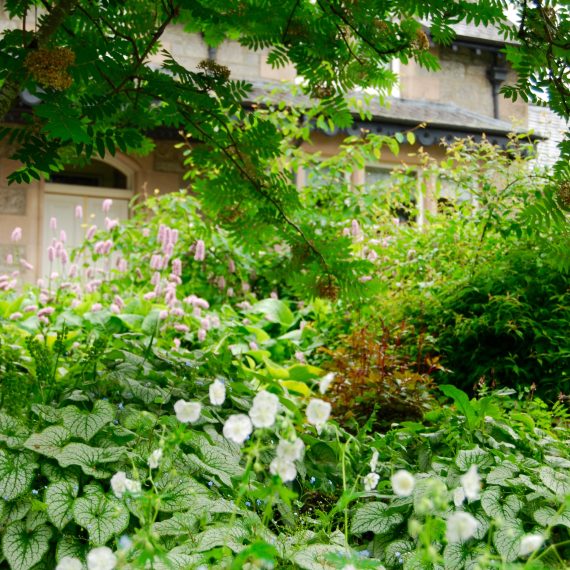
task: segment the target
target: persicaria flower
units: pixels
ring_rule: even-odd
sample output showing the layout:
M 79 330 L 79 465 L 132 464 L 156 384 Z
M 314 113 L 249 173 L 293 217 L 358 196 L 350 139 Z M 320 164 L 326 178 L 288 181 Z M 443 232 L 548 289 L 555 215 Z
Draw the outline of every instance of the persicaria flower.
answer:
M 201 413 L 201 404 L 198 402 L 188 402 L 182 399 L 177 401 L 174 405 L 174 410 L 177 418 L 180 422 L 185 423 L 192 423 L 197 422 L 199 418 Z
M 9 319 L 12 320 L 19 320 L 23 316 L 21 312 L 15 312 L 11 314 L 10 313 Z
M 83 219 L 83 209 L 81 205 L 76 205 L 75 210 L 75 217 L 78 219 Z
M 177 258 L 177 259 L 172 260 L 172 273 L 177 276 L 181 276 L 182 274 L 182 265 L 181 260 Z
M 244 414 L 233 414 L 226 421 L 223 428 L 223 435 L 229 440 L 241 445 L 251 434 L 253 429 L 252 423 L 249 417 Z
M 163 449 L 159 448 L 153 451 L 150 455 L 148 460 L 148 464 L 151 469 L 154 469 L 159 468 L 158 467 L 163 455 Z
M 60 241 L 62 244 L 66 242 L 67 240 L 67 235 L 65 231 L 65 230 L 62 229 L 60 232 Z
M 7 254 L 6 259 L 6 264 L 8 265 L 12 265 L 13 263 L 13 255 L 11 254 Z
M 110 548 L 104 546 L 102 547 L 98 547 L 90 551 L 87 556 L 87 564 L 88 570 L 113 570 L 116 568 L 117 558 Z
M 97 230 L 97 226 L 95 225 L 93 225 L 87 230 L 86 235 L 86 240 L 91 240 L 94 236 Z
M 102 209 L 103 213 L 107 214 L 109 213 L 112 206 L 113 200 L 111 199 L 104 199 L 102 203 Z
M 20 260 L 21 266 L 28 270 L 33 270 L 34 268 L 34 266 L 25 259 L 23 258 Z
M 330 403 L 319 399 L 312 399 L 309 403 L 306 410 L 306 415 L 308 423 L 315 426 L 319 432 L 320 431 L 329 418 L 332 407 Z
M 544 537 L 539 534 L 526 534 L 521 540 L 519 551 L 519 556 L 523 557 L 528 555 L 539 549 L 542 545 L 544 541 Z
M 473 537 L 476 532 L 479 525 L 478 521 L 469 512 L 459 511 L 452 514 L 447 520 L 446 538 L 449 543 L 463 542 Z
M 104 222 L 106 230 L 110 231 L 119 225 L 119 220 L 117 219 L 111 219 L 108 217 L 106 217 Z
M 226 396 L 226 388 L 224 382 L 217 379 L 209 386 L 209 398 L 212 405 L 220 406 L 224 403 Z
M 413 492 L 415 485 L 415 479 L 412 474 L 405 470 L 400 470 L 392 475 L 391 480 L 392 487 L 394 492 L 397 496 L 404 497 L 410 496 Z
M 101 303 L 94 303 L 91 307 L 91 312 L 96 312 L 101 311 L 103 307 Z
M 261 390 L 254 398 L 252 407 L 249 412 L 249 415 L 253 424 L 257 428 L 266 428 L 271 427 L 275 423 L 276 417 L 279 407 L 279 400 L 277 396 L 265 390 Z
M 55 259 L 55 249 L 53 246 L 49 246 L 47 249 L 47 253 L 49 262 L 52 263 Z
M 59 562 L 55 570 L 83 570 L 83 566 L 82 562 L 78 559 L 74 557 L 64 556 Z
M 369 472 L 363 479 L 363 484 L 366 491 L 373 491 L 377 486 L 380 478 L 378 474 L 373 472 Z
M 180 323 L 176 323 L 175 325 L 174 323 L 174 329 L 179 332 L 186 333 L 190 330 L 188 326 L 184 324 Z
M 49 222 L 49 226 L 51 230 L 55 231 L 57 228 L 57 220 L 55 217 L 51 217 Z
M 200 328 L 197 333 L 197 337 L 199 342 L 202 342 L 206 339 L 207 333 L 206 329 Z
M 22 229 L 21 227 L 17 227 L 15 228 L 14 228 L 11 234 L 11 241 L 16 242 L 20 241 L 22 238 L 23 232 L 22 234 Z
M 194 260 L 199 261 L 204 261 L 205 257 L 205 244 L 203 240 L 200 239 L 196 241 L 195 248 Z
M 41 309 L 40 309 L 37 314 L 38 317 L 47 316 L 48 316 L 54 313 L 55 309 L 52 307 L 46 307 Z
M 474 463 L 469 469 L 460 479 L 461 484 L 466 498 L 469 500 L 475 500 L 479 499 L 481 487 L 481 479 L 478 473 L 477 467 Z

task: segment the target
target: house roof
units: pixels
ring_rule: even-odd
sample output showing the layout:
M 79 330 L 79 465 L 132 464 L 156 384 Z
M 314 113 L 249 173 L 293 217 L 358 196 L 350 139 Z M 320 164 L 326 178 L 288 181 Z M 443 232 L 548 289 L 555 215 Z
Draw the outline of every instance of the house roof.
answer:
M 356 134 L 363 128 L 376 133 L 391 134 L 425 124 L 425 128 L 416 131 L 418 140 L 424 145 L 437 144 L 442 138 L 450 140 L 456 137 L 468 137 L 481 138 L 483 134 L 494 143 L 504 146 L 507 142 L 509 133 L 525 131 L 513 127 L 510 123 L 473 112 L 450 103 L 443 103 L 421 100 L 413 100 L 389 97 L 381 101 L 379 97 L 353 92 L 351 109 L 356 118 L 354 126 L 346 130 L 350 134 Z M 250 105 L 257 101 L 265 99 L 275 103 L 283 102 L 291 106 L 307 107 L 311 105 L 311 99 L 308 95 L 290 93 L 284 84 L 268 82 L 254 82 L 252 91 L 246 103 Z M 361 120 L 357 111 L 357 103 L 360 99 L 372 116 L 372 120 Z

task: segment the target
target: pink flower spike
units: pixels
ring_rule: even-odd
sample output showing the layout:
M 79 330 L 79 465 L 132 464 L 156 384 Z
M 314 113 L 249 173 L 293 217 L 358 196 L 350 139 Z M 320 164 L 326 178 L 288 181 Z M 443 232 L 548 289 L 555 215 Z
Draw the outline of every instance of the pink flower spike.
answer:
M 180 259 L 174 259 L 172 262 L 172 273 L 177 276 L 181 276 L 182 274 L 182 263 Z
M 63 245 L 67 240 L 67 235 L 64 229 L 60 230 L 60 238 L 59 238 Z
M 77 266 L 76 264 L 72 264 L 70 267 L 68 274 L 69 279 L 70 278 L 73 278 L 77 276 L 78 270 Z
M 113 302 L 110 306 L 110 308 L 111 312 L 115 314 L 119 314 L 121 311 L 119 307 L 114 303 Z
M 201 328 L 198 330 L 197 337 L 200 342 L 202 342 L 206 339 L 207 333 L 207 331 Z
M 123 258 L 122 258 L 118 261 L 117 266 L 119 271 L 122 272 L 126 272 L 128 268 L 128 266 L 127 261 Z
M 6 264 L 8 265 L 12 265 L 13 263 L 13 256 L 12 254 L 8 254 L 6 257 Z
M 55 231 L 57 228 L 57 218 L 53 217 L 51 217 L 49 222 L 49 226 L 52 231 Z
M 174 244 L 173 245 L 177 243 L 179 235 L 179 231 L 175 229 L 173 229 L 171 233 L 170 239 L 170 243 Z
M 21 227 L 15 227 L 11 234 L 11 241 L 16 242 L 20 241 L 22 238 L 23 233 Z
M 158 243 L 162 243 L 161 244 L 165 241 L 166 227 L 165 225 L 161 224 L 159 227 L 157 238 Z
M 143 295 L 143 299 L 146 300 L 151 300 L 155 298 L 156 297 L 156 293 L 154 292 L 148 292 Z
M 101 303 L 94 303 L 91 307 L 91 312 L 96 312 L 101 311 L 103 307 Z
M 111 199 L 104 199 L 102 203 L 102 209 L 103 213 L 107 214 L 109 213 L 113 203 L 113 200 Z
M 149 228 L 143 228 L 142 233 L 143 237 L 148 238 L 150 234 L 150 232 Z
M 69 259 L 69 257 L 67 251 L 64 249 L 61 250 L 61 254 L 60 256 L 62 265 L 66 265 L 68 263 Z
M 107 231 L 110 231 L 119 225 L 119 223 L 118 219 L 111 219 L 107 217 L 105 219 L 105 226 Z
M 76 205 L 75 210 L 75 217 L 80 220 L 83 219 L 83 209 L 81 205 Z
M 38 311 L 37 316 L 40 317 L 48 316 L 54 313 L 55 309 L 52 307 L 44 307 Z
M 86 235 L 86 240 L 91 240 L 94 236 L 97 230 L 97 226 L 95 225 L 93 225 L 87 230 Z
M 31 271 L 32 270 L 34 269 L 33 265 L 31 264 L 26 260 L 22 258 L 20 261 L 21 265 L 26 269 Z
M 13 312 L 9 317 L 10 320 L 18 320 L 23 317 L 22 313 L 18 312 Z
M 195 247 L 195 251 L 194 260 L 199 261 L 204 261 L 205 257 L 205 245 L 204 241 L 200 239 L 196 242 Z
M 235 273 L 236 269 L 235 263 L 233 259 L 230 258 L 228 261 L 228 269 L 230 273 Z
M 178 323 L 177 322 L 174 326 L 174 328 L 176 331 L 186 333 L 190 330 L 188 326 L 184 324 Z
M 166 320 L 168 316 L 168 311 L 166 310 L 161 310 L 159 313 L 159 319 L 162 320 Z
M 28 305 L 22 310 L 26 313 L 32 312 L 36 312 L 38 309 L 39 308 L 35 305 Z

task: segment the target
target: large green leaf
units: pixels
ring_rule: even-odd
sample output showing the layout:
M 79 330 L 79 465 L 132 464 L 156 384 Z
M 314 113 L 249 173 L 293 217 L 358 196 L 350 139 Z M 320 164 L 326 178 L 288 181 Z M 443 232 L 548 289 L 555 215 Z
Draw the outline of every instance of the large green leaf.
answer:
M 0 450 L 0 497 L 6 501 L 15 499 L 29 490 L 34 479 L 35 472 L 38 467 L 37 463 L 33 462 L 26 453 L 12 453 L 4 450 Z
M 566 473 L 556 471 L 550 467 L 544 466 L 539 471 L 539 476 L 542 482 L 559 497 L 564 498 L 568 495 L 570 495 L 570 476 Z
M 56 457 L 60 452 L 65 443 L 69 440 L 71 436 L 67 429 L 61 426 L 50 426 L 41 432 L 32 434 L 25 443 L 25 447 L 37 453 L 50 457 Z
M 244 547 L 244 543 L 250 536 L 250 532 L 244 524 L 241 519 L 236 519 L 231 525 L 227 524 L 208 528 L 202 532 L 195 536 L 196 543 L 195 552 L 205 552 L 215 548 L 224 546 L 229 548 L 235 553 L 240 552 Z
M 488 487 L 482 494 L 481 499 L 481 503 L 487 515 L 493 518 L 502 518 L 510 521 L 515 520 L 517 515 L 523 506 L 522 500 L 517 496 L 513 494 L 509 495 L 505 498 L 502 497 L 501 489 L 498 487 Z
M 40 525 L 29 528 L 25 521 L 16 521 L 11 524 L 5 529 L 2 544 L 3 553 L 9 564 L 12 570 L 28 570 L 40 562 L 43 557 L 49 549 L 49 541 L 52 535 L 52 528 L 47 525 Z
M 276 299 L 265 299 L 255 304 L 251 309 L 251 312 L 263 314 L 266 319 L 271 322 L 278 323 L 287 329 L 292 325 L 295 319 L 294 315 L 288 307 L 283 301 Z
M 108 497 L 100 490 L 97 492 L 92 492 L 76 499 L 73 508 L 73 515 L 75 522 L 86 529 L 89 535 L 90 541 L 96 545 L 103 545 L 109 541 L 112 537 L 120 534 L 127 528 L 129 521 L 129 512 L 123 503 L 114 497 Z
M 536 510 L 533 514 L 534 519 L 541 525 L 544 527 L 563 525 L 570 529 L 570 512 L 563 512 L 559 514 L 551 507 L 544 506 Z
M 61 481 L 49 485 L 46 490 L 45 497 L 45 502 L 47 506 L 47 513 L 50 520 L 58 529 L 62 529 L 73 519 L 73 505 L 78 493 L 78 486 L 76 481 Z
M 332 570 L 338 567 L 334 564 L 327 559 L 329 555 L 338 553 L 340 548 L 336 545 L 314 544 L 305 547 L 298 551 L 292 556 L 292 560 L 301 568 L 305 570 Z
M 467 450 L 460 450 L 457 455 L 456 460 L 456 465 L 463 471 L 468 471 L 471 466 L 475 465 L 479 467 L 488 467 L 493 465 L 493 459 L 491 454 L 477 446 L 475 448 Z
M 162 477 L 156 484 L 160 493 L 160 510 L 164 512 L 185 511 L 193 511 L 199 499 L 203 498 L 207 499 L 210 493 L 208 489 L 190 477 L 170 474 Z
M 189 536 L 195 533 L 196 524 L 200 517 L 200 513 L 188 512 L 175 512 L 171 518 L 153 524 L 153 532 L 157 533 L 160 536 Z
M 85 474 L 93 476 L 97 478 L 106 478 L 110 473 L 97 468 L 97 465 L 107 463 L 118 461 L 124 454 L 125 450 L 119 447 L 97 448 L 79 443 L 70 443 L 64 447 L 57 457 L 59 464 L 63 467 L 74 465 L 81 467 Z
M 486 477 L 486 483 L 489 485 L 498 485 L 508 487 L 512 485 L 508 481 L 513 478 L 518 471 L 518 468 L 510 462 L 505 462 L 500 465 L 496 467 L 489 472 Z
M 115 407 L 107 401 L 102 400 L 98 400 L 93 407 L 92 412 L 81 410 L 75 406 L 68 406 L 62 410 L 62 414 L 63 424 L 73 436 L 88 441 L 101 429 L 115 418 Z
M 25 426 L 15 419 L 4 413 L 0 413 L 0 441 L 5 442 L 8 447 L 13 448 L 20 447 L 26 440 L 29 435 L 29 431 Z
M 372 532 L 376 534 L 383 534 L 389 531 L 394 527 L 402 523 L 404 519 L 403 515 L 398 512 L 391 512 L 384 503 L 378 502 L 372 502 L 365 504 L 356 510 L 352 520 L 351 531 L 356 534 L 361 534 L 367 532 Z
M 470 402 L 466 393 L 452 385 L 443 385 L 439 387 L 445 395 L 453 399 L 458 411 L 465 416 L 468 427 L 475 428 L 478 422 L 477 413 Z
M 521 540 L 524 534 L 524 530 L 521 521 L 517 519 L 507 521 L 494 532 L 493 539 L 493 543 L 499 554 L 506 562 L 511 562 L 515 560 L 519 554 Z

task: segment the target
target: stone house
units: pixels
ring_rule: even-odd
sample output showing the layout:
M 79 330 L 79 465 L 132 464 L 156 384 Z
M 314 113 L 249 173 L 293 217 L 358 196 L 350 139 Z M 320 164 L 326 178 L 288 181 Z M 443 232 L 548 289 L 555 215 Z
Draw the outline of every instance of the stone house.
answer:
M 505 144 L 513 125 L 524 130 L 528 126 L 529 108 L 521 100 L 514 103 L 500 98 L 498 91 L 501 84 L 516 79 L 501 55 L 503 42 L 494 29 L 458 26 L 456 39 L 450 47 L 431 46 L 441 61 L 441 71 L 427 72 L 412 62 L 406 65 L 393 65 L 400 81 L 387 106 L 374 105 L 372 121 L 355 123 L 354 129 L 366 128 L 379 133 L 389 134 L 409 129 L 425 122 L 427 126 L 417 132 L 417 142 L 435 156 L 442 156 L 441 139 L 486 136 L 498 144 Z M 23 229 L 23 238 L 18 244 L 21 254 L 35 269 L 27 271 L 30 279 L 46 273 L 47 268 L 46 247 L 54 236 L 49 221 L 57 217 L 58 228 L 66 231 L 71 247 L 81 242 L 87 225 L 103 225 L 102 201 L 110 197 L 113 201 L 110 218 L 124 218 L 129 216 L 129 201 L 136 195 L 173 191 L 182 186 L 183 166 L 171 132 L 156 133 L 156 150 L 146 157 L 127 156 L 120 153 L 81 169 L 72 169 L 33 184 L 7 186 L 6 177 L 17 165 L 0 154 L 0 274 L 8 269 L 5 265 L 6 252 L 15 246 L 10 241 L 11 230 L 17 226 Z M 248 80 L 254 84 L 254 93 L 262 93 L 277 82 L 296 79 L 294 68 L 272 69 L 266 62 L 267 53 L 248 51 L 235 42 L 226 42 L 215 50 L 210 49 L 198 35 L 187 35 L 178 25 L 167 29 L 163 44 L 182 65 L 194 70 L 200 61 L 210 58 L 229 68 L 233 78 Z M 353 183 L 360 184 L 380 179 L 406 156 L 408 165 L 417 159 L 407 157 L 412 148 L 404 147 L 399 157 L 387 154 L 381 161 L 353 174 Z M 315 132 L 313 148 L 325 155 L 334 153 L 344 133 L 331 135 Z M 81 221 L 74 216 L 76 205 L 81 205 L 86 217 Z M 426 208 L 433 207 L 428 197 L 420 196 Z M 303 181 L 303 172 L 297 179 Z

